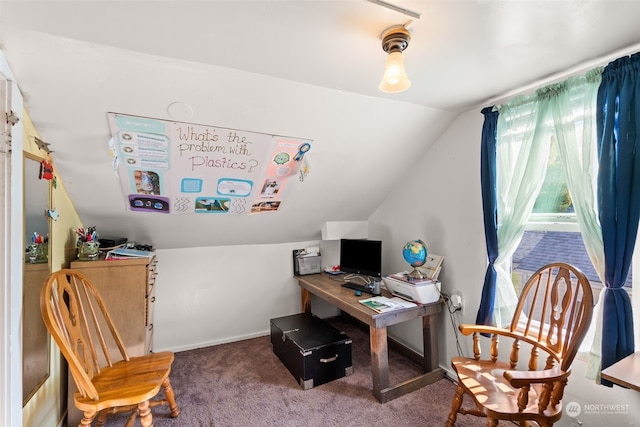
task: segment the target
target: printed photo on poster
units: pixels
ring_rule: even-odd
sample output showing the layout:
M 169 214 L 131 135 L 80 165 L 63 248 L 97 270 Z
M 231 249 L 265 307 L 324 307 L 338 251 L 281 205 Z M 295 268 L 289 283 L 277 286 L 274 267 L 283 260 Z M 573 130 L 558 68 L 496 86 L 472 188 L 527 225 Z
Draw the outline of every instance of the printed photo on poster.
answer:
M 230 199 L 226 198 L 218 198 L 198 197 L 195 201 L 195 213 L 226 213 L 229 211 L 230 203 Z
M 281 202 L 279 201 L 262 201 L 256 203 L 252 205 L 251 209 L 251 213 L 274 212 L 278 210 L 280 206 Z
M 276 196 L 280 190 L 281 184 L 281 180 L 276 178 L 267 178 L 264 183 L 261 190 L 260 197 L 265 198 L 272 198 Z
M 241 179 L 226 178 L 222 178 L 218 180 L 217 189 L 218 194 L 223 195 L 238 197 L 245 197 L 249 196 L 253 188 L 253 181 Z
M 160 183 L 160 179 L 158 173 L 152 171 L 142 170 L 134 170 L 133 173 L 133 178 L 135 185 L 136 193 L 140 194 L 157 195 L 161 195 Z
M 150 196 L 131 194 L 133 195 L 129 195 L 129 205 L 131 210 L 136 211 L 141 211 L 161 213 L 170 213 L 169 202 L 168 198 L 159 196 Z

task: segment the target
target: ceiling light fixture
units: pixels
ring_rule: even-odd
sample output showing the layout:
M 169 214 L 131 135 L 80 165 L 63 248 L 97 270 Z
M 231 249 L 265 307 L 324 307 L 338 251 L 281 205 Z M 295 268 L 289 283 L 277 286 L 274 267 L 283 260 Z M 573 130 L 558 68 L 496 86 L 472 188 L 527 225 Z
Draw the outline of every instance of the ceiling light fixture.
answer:
M 406 73 L 404 65 L 403 51 L 407 48 L 410 40 L 410 33 L 407 28 L 410 22 L 406 24 L 393 26 L 384 30 L 381 36 L 383 50 L 389 54 L 386 59 L 384 75 L 378 89 L 384 92 L 393 93 L 401 92 L 409 88 L 411 84 Z

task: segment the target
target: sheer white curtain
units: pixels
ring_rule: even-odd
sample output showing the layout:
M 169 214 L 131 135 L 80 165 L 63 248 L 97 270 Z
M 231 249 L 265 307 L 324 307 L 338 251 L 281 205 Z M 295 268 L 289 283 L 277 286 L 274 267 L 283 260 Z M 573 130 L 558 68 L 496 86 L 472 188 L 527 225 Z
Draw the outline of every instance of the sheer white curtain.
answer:
M 568 79 L 563 85 L 563 91 L 549 101 L 562 163 L 582 237 L 588 254 L 600 278 L 604 278 L 604 256 L 602 235 L 596 205 L 596 184 L 598 169 L 596 138 L 596 118 L 595 114 L 597 93 L 601 78 L 602 68 L 594 70 L 585 76 Z
M 498 239 L 499 255 L 495 264 L 497 272 L 496 295 L 494 318 L 497 325 L 505 325 L 511 318 L 517 297 L 514 290 L 511 277 L 511 258 L 521 240 L 528 219 L 545 176 L 551 138 L 555 137 L 581 232 L 588 253 L 600 277 L 604 276 L 604 252 L 596 204 L 597 152 L 595 141 L 595 117 L 596 99 L 602 68 L 591 71 L 585 75 L 570 78 L 561 83 L 539 89 L 534 95 L 518 97 L 499 107 L 496 149 L 496 166 L 498 205 Z
M 541 187 L 545 175 L 549 151 L 549 129 L 544 123 L 543 115 L 539 114 L 540 105 L 537 101 L 537 96 L 520 96 L 499 107 L 499 113 L 496 143 L 496 167 L 498 256 L 494 264 L 497 273 L 494 312 L 495 325 L 504 326 L 510 323 L 517 300 L 511 277 L 511 258 L 521 240 L 529 216 Z
M 575 209 L 579 227 L 586 250 L 595 269 L 602 282 L 604 277 L 604 248 L 596 201 L 596 184 L 598 172 L 596 137 L 596 101 L 603 68 L 596 68 L 583 76 L 571 78 L 563 83 L 563 90 L 555 97 L 548 100 L 554 123 L 560 154 L 573 204 Z M 602 319 L 601 304 L 598 300 L 589 332 L 582 345 L 583 351 L 590 348 L 590 356 L 586 374 L 588 378 L 594 379 L 599 376 L 601 347 L 601 327 Z

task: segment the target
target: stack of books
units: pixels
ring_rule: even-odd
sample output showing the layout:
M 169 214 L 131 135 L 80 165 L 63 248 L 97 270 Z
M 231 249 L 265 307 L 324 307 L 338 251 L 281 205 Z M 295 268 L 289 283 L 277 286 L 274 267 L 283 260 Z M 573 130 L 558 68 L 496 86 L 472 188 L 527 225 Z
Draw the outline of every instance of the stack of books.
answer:
M 105 260 L 123 260 L 135 258 L 140 258 L 145 257 L 150 258 L 154 256 L 156 252 L 150 251 L 141 250 L 130 248 L 119 248 L 108 251 L 105 257 Z
M 406 272 L 397 273 L 388 275 L 387 277 L 414 285 L 430 284 L 438 281 L 438 278 L 441 270 L 444 256 L 433 254 L 429 254 L 426 259 L 425 264 L 416 268 L 419 271 L 424 274 L 424 278 L 414 278 L 410 277 L 410 273 L 405 271 Z

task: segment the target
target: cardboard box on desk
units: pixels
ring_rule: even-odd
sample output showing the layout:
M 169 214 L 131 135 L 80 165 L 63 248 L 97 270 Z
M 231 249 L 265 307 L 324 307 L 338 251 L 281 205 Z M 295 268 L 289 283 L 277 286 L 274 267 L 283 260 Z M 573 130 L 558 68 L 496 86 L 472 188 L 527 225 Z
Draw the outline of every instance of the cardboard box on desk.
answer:
M 405 279 L 394 277 L 394 274 L 383 278 L 386 287 L 391 293 L 418 303 L 425 304 L 432 303 L 438 301 L 440 297 L 440 282 L 431 280 L 413 281 L 409 281 Z

